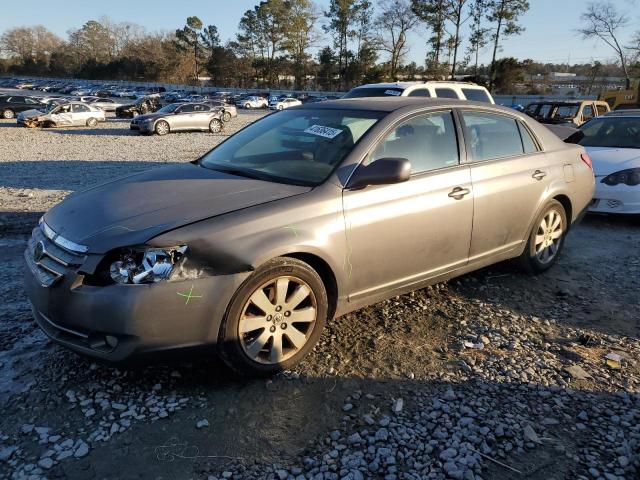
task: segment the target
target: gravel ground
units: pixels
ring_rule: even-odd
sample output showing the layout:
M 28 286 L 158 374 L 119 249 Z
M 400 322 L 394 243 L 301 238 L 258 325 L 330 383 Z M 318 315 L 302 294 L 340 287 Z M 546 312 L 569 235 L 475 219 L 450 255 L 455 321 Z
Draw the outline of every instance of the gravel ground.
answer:
M 34 325 L 21 287 L 22 253 L 30 230 L 40 214 L 74 190 L 149 167 L 192 160 L 220 141 L 225 135 L 190 133 L 144 138 L 130 133 L 126 122 L 111 120 L 95 129 L 31 130 L 0 121 L 0 244 L 6 252 L 0 279 L 0 429 L 0 478 L 144 478 L 163 479 L 212 478 L 417 479 L 638 479 L 640 470 L 640 261 L 640 221 L 590 216 L 569 235 L 560 263 L 544 275 L 530 278 L 506 263 L 348 314 L 331 322 L 314 352 L 295 370 L 268 380 L 252 381 L 235 379 L 208 351 L 151 359 L 120 367 L 101 364 L 55 346 Z M 251 121 L 262 113 L 244 112 L 230 125 L 227 134 Z M 606 365 L 606 354 L 619 353 L 623 358 L 619 369 Z

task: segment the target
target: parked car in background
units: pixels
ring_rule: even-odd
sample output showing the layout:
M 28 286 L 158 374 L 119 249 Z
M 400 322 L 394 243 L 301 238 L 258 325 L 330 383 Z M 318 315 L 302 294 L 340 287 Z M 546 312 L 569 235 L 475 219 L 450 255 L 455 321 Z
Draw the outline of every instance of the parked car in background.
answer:
M 84 103 L 76 102 L 69 102 L 51 108 L 45 112 L 23 112 L 18 119 L 18 124 L 28 127 L 42 127 L 46 128 L 53 127 L 82 126 L 94 127 L 98 125 L 98 122 L 105 122 L 105 116 L 104 111 L 96 107 Z
M 334 316 L 514 257 L 529 272 L 543 272 L 555 265 L 567 234 L 593 196 L 594 178 L 582 146 L 565 144 L 537 122 L 510 109 L 472 102 L 398 98 L 345 100 L 310 104 L 258 119 L 194 162 L 152 169 L 76 193 L 45 213 L 27 245 L 25 286 L 37 323 L 54 341 L 85 354 L 109 360 L 121 360 L 143 351 L 206 345 L 215 346 L 225 362 L 243 374 L 269 376 L 294 366 L 316 345 L 326 322 Z
M 604 114 L 610 111 L 609 105 L 602 101 L 586 100 L 578 101 L 548 101 L 534 102 L 529 104 L 525 107 L 524 112 L 541 123 L 548 124 L 566 124 L 579 126 L 593 118 Z
M 172 132 L 185 131 L 209 131 L 212 133 L 218 133 L 222 131 L 224 127 L 222 118 L 223 112 L 217 108 L 213 108 L 206 104 L 202 103 L 173 103 L 165 106 L 154 113 L 147 114 L 138 116 L 131 121 L 130 128 L 139 132 L 149 134 L 155 133 L 159 135 L 165 135 Z
M 237 105 L 243 108 L 247 109 L 268 108 L 269 104 L 266 98 L 259 96 L 249 96 L 239 100 L 236 104 Z
M 145 114 L 157 111 L 161 106 L 159 97 L 143 97 L 134 103 L 117 107 L 116 106 L 115 113 L 117 118 L 133 118 Z
M 11 119 L 15 117 L 17 113 L 37 108 L 41 104 L 35 99 L 30 97 L 13 95 L 8 95 L 4 96 L 0 96 L 0 117 L 7 119 Z
M 100 99 L 93 100 L 87 103 L 93 106 L 97 107 L 107 112 L 115 112 L 118 107 L 121 107 L 132 104 L 130 102 L 108 98 L 98 98 Z
M 208 105 L 213 109 L 221 109 L 221 116 L 222 120 L 226 123 L 237 117 L 238 115 L 236 106 L 227 103 L 222 101 L 216 100 L 209 100 L 202 102 Z
M 580 127 L 579 131 L 566 141 L 584 146 L 593 162 L 593 169 L 595 174 L 596 186 L 594 197 L 589 207 L 590 212 L 614 214 L 640 214 L 640 110 L 624 110 L 611 112 L 591 120 Z
M 273 110 L 281 110 L 295 106 L 302 105 L 301 101 L 297 99 L 289 97 L 279 99 L 269 104 L 269 108 Z
M 426 97 L 459 99 L 484 102 L 493 104 L 495 103 L 491 95 L 486 88 L 471 82 L 437 81 L 428 81 L 424 82 L 402 82 L 386 83 L 368 84 L 357 87 L 351 90 L 341 98 L 380 97 L 392 96 L 412 97 Z

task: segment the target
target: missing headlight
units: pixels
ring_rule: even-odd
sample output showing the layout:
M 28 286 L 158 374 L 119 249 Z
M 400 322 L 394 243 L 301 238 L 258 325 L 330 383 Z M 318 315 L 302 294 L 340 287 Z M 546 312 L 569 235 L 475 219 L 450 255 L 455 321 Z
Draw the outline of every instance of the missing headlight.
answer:
M 109 275 L 114 282 L 122 284 L 138 284 L 155 283 L 160 281 L 169 279 L 176 265 L 183 261 L 187 248 L 185 245 L 180 247 L 161 249 L 157 248 L 139 249 L 129 249 L 121 252 L 116 260 L 109 265 Z

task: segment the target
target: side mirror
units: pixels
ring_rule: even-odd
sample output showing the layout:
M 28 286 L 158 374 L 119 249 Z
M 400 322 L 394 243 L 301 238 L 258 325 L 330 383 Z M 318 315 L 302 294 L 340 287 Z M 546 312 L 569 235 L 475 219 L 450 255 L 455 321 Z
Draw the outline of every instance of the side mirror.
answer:
M 347 185 L 347 189 L 360 189 L 370 185 L 381 185 L 401 183 L 409 180 L 411 172 L 411 165 L 408 159 L 404 158 L 382 158 L 366 166 L 359 166 Z

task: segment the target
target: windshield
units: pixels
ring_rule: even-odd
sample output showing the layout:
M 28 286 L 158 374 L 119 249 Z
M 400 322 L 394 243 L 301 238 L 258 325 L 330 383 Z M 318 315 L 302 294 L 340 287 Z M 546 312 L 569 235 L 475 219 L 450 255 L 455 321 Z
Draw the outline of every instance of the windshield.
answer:
M 343 96 L 342 98 L 350 98 L 373 97 L 400 96 L 404 90 L 403 88 L 391 87 L 390 88 L 384 87 L 359 87 L 353 89 Z
M 583 125 L 580 130 L 585 135 L 578 143 L 583 146 L 602 147 L 631 148 L 640 148 L 640 117 L 600 117 L 592 120 Z
M 163 107 L 156 112 L 160 113 L 170 113 L 175 111 L 181 104 L 170 104 Z
M 379 112 L 344 110 L 310 109 L 283 110 L 268 116 L 245 128 L 205 155 L 199 162 L 202 166 L 235 174 L 277 182 L 308 186 L 317 185 L 325 181 L 360 139 L 384 114 Z

